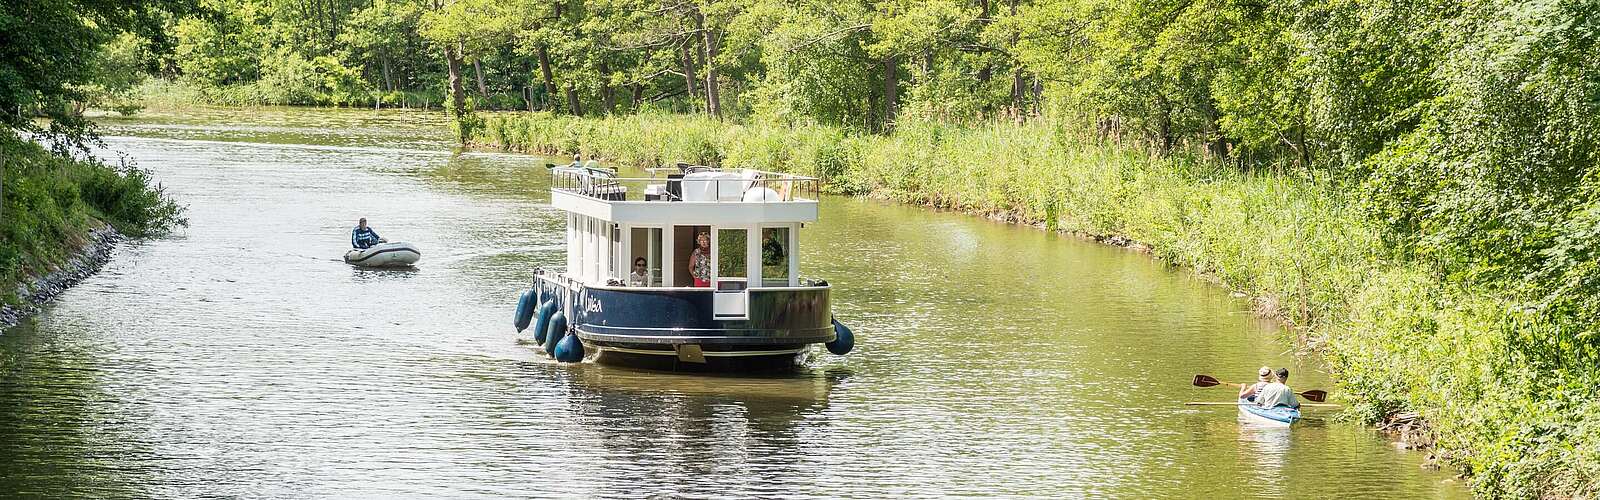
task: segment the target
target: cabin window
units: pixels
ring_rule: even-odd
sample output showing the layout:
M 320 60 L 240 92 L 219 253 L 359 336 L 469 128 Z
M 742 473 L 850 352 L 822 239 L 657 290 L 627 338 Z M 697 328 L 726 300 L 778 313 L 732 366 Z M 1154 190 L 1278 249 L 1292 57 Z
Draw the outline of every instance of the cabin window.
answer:
M 724 283 L 743 282 L 748 276 L 747 258 L 749 247 L 749 237 L 747 229 L 718 229 L 714 249 L 716 272 L 718 283 L 718 289 L 725 289 Z
M 658 286 L 662 284 L 662 236 L 663 230 L 659 228 L 631 228 L 630 233 L 631 237 L 628 254 L 628 282 L 630 286 L 638 286 L 632 276 L 634 268 L 632 263 L 643 257 L 646 261 L 646 275 L 647 279 L 643 286 Z
M 769 227 L 761 229 L 760 253 L 761 257 L 761 286 L 772 287 L 790 286 L 790 259 L 794 258 L 791 250 L 790 237 L 790 229 L 786 227 Z
M 610 266 L 608 276 L 614 279 L 625 282 L 631 265 L 625 263 L 619 266 L 618 262 L 625 254 L 622 250 L 623 239 L 620 227 L 615 224 L 609 224 L 611 228 L 610 233 L 610 251 L 607 261 Z

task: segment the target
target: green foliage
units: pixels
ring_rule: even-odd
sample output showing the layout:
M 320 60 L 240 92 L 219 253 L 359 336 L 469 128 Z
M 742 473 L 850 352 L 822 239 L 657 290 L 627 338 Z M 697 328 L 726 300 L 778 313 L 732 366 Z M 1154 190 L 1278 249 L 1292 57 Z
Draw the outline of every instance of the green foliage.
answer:
M 145 171 L 129 165 L 114 167 L 96 161 L 71 159 L 52 154 L 36 144 L 13 136 L 0 136 L 0 158 L 5 159 L 0 177 L 4 194 L 0 220 L 0 290 L 13 291 L 19 280 L 28 274 L 46 272 L 63 261 L 96 221 L 108 223 L 127 235 L 136 237 L 157 235 L 186 222 L 182 216 L 183 209 L 166 196 Z
M 47 136 L 58 153 L 84 147 L 93 137 L 90 123 L 82 117 L 83 105 L 94 100 L 98 94 L 132 87 L 117 68 L 106 68 L 115 58 L 107 58 L 101 47 L 124 33 L 131 33 L 154 40 L 164 40 L 161 23 L 170 15 L 182 13 L 192 8 L 188 0 L 134 1 L 27 0 L 0 4 L 0 122 L 1 134 L 16 130 Z

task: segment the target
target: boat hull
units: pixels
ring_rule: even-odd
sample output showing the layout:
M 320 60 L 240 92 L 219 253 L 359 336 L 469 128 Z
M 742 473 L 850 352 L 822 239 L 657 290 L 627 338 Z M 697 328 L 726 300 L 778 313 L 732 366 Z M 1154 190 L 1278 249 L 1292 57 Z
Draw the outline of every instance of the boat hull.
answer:
M 811 345 L 835 341 L 827 286 L 755 289 L 748 291 L 746 315 L 735 320 L 716 314 L 713 290 L 688 288 L 566 287 L 551 279 L 543 279 L 541 296 L 553 298 L 572 321 L 570 332 L 578 337 L 595 362 L 655 370 L 702 372 L 787 370 L 795 367 L 809 353 Z
M 1255 425 L 1278 427 L 1289 427 L 1300 419 L 1300 413 L 1298 409 L 1282 407 L 1270 408 L 1262 408 L 1247 400 L 1240 398 L 1238 406 L 1241 419 Z
M 364 249 L 351 249 L 344 256 L 344 261 L 349 264 L 361 267 L 405 267 L 413 265 L 420 259 L 421 253 L 414 245 L 402 242 L 395 242 L 391 243 L 384 243 Z
M 783 346 L 779 349 L 771 349 L 778 346 L 766 346 L 759 350 L 733 351 L 703 351 L 695 352 L 691 349 L 683 350 L 661 346 L 643 346 L 595 345 L 586 342 L 586 346 L 595 352 L 593 359 L 596 363 L 648 370 L 683 372 L 780 372 L 791 371 L 800 366 L 810 351 L 809 345 Z

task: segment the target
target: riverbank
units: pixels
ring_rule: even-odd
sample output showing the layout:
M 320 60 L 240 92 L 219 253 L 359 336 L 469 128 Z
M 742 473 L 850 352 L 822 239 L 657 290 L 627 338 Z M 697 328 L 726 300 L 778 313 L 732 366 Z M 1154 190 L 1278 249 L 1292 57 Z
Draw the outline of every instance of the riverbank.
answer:
M 0 303 L 0 330 L 13 326 L 25 318 L 37 312 L 47 303 L 61 293 L 97 272 L 110 258 L 112 252 L 123 237 L 119 231 L 101 222 L 98 227 L 90 230 L 80 246 L 74 250 L 66 261 L 53 270 L 38 276 L 24 276 L 12 291 L 17 300 L 13 303 Z
M 184 222 L 182 208 L 169 198 L 146 172 L 125 161 L 115 166 L 88 159 L 70 158 L 55 154 L 32 142 L 9 136 L 0 136 L 0 193 L 4 193 L 0 208 L 0 328 L 11 325 L 69 287 L 98 270 L 122 236 L 139 237 L 158 235 Z
M 1375 423 L 1400 416 L 1428 421 L 1430 431 L 1405 437 L 1409 443 L 1436 441 L 1437 453 L 1469 475 L 1480 495 L 1520 497 L 1593 494 L 1600 473 L 1595 454 L 1570 451 L 1595 448 L 1600 442 L 1599 406 L 1551 393 L 1544 378 L 1517 365 L 1537 349 L 1515 340 L 1537 326 L 1505 297 L 1452 282 L 1419 257 L 1395 254 L 1384 244 L 1382 231 L 1360 210 L 1359 190 L 1313 172 L 1247 172 L 1192 154 L 1161 155 L 1104 139 L 1070 122 L 1053 120 L 968 126 L 921 122 L 902 123 L 891 136 L 863 136 L 821 126 L 782 127 L 726 123 L 695 116 L 649 114 L 582 120 L 541 114 L 493 114 L 473 138 L 476 144 L 551 155 L 575 152 L 632 165 L 653 166 L 682 161 L 750 167 L 819 176 L 832 192 L 880 197 L 906 203 L 953 209 L 1108 241 L 1140 241 L 1157 259 L 1188 268 L 1254 300 L 1258 313 L 1284 321 L 1300 347 L 1324 354 L 1340 380 L 1339 392 L 1352 418 Z

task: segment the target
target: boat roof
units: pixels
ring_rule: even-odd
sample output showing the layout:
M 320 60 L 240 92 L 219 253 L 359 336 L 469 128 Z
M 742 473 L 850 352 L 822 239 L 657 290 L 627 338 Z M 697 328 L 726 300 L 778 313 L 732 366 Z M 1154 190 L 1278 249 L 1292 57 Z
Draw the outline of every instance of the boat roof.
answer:
M 763 223 L 800 223 L 816 221 L 818 213 L 818 182 L 817 178 L 749 169 L 721 169 L 702 167 L 648 170 L 652 177 L 620 177 L 615 171 L 590 167 L 552 167 L 552 205 L 559 209 L 603 220 L 630 225 L 753 225 Z

